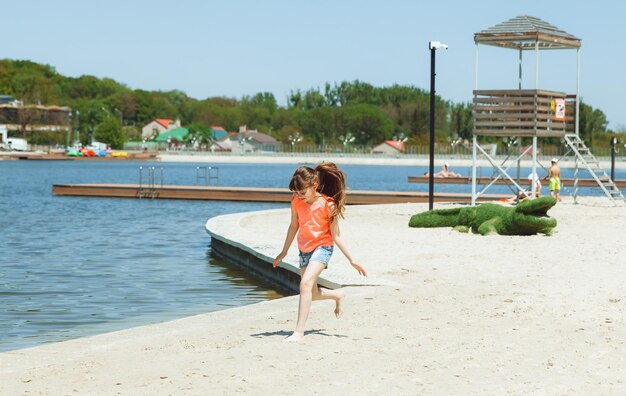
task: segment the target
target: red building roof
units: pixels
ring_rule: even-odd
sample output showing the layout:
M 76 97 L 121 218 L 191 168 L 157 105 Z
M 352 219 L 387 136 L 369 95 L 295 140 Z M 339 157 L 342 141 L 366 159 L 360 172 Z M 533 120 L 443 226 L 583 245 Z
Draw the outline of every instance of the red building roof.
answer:
M 387 140 L 383 143 L 385 143 L 391 146 L 399 151 L 404 152 L 404 142 L 400 141 L 391 140 Z
M 173 123 L 175 121 L 168 119 L 155 119 L 155 121 L 161 125 L 166 128 L 169 128 L 169 124 Z

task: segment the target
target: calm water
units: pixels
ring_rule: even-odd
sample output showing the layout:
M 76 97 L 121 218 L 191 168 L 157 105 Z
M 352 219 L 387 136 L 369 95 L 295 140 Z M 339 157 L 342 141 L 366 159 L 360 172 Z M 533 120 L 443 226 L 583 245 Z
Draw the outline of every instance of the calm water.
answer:
M 0 352 L 74 338 L 248 304 L 282 296 L 280 292 L 228 264 L 215 259 L 211 254 L 210 239 L 203 226 L 208 218 L 228 213 L 286 207 L 286 204 L 64 197 L 51 196 L 51 185 L 61 183 L 138 183 L 139 166 L 164 167 L 164 184 L 195 185 L 197 164 L 75 162 L 65 161 L 0 161 L 0 228 L 2 235 L 0 246 Z M 409 184 L 406 177 L 423 174 L 425 167 L 343 166 L 350 188 L 370 190 L 427 191 L 427 184 Z M 220 185 L 271 187 L 287 187 L 295 165 L 214 164 L 221 170 Z M 469 191 L 469 186 L 437 185 L 436 191 Z M 505 186 L 496 186 L 490 192 L 509 192 Z M 458 172 L 468 175 L 468 168 L 454 168 Z M 483 169 L 480 174 L 487 177 L 491 172 Z M 624 178 L 624 170 L 617 177 Z

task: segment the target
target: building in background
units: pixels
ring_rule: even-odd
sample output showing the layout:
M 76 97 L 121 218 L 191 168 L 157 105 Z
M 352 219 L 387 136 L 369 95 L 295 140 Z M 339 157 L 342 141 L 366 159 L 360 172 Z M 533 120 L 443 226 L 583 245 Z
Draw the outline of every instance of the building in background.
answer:
M 239 133 L 230 136 L 232 152 L 241 154 L 255 152 L 277 152 L 282 144 L 271 136 L 257 131 L 258 130 L 248 130 L 246 126 L 244 125 L 239 128 Z
M 27 140 L 37 136 L 35 135 L 40 132 L 52 132 L 66 136 L 65 133 L 71 130 L 71 118 L 72 108 L 61 106 L 24 105 L 22 101 L 16 99 L 9 95 L 0 95 L 0 128 L 2 131 L 2 135 L 0 143 L 2 149 L 9 150 L 19 150 L 26 151 L 29 147 Z
M 184 150 L 189 143 L 189 129 L 180 127 L 178 128 L 171 129 L 159 134 L 153 141 L 161 144 L 165 143 L 167 150 Z
M 374 154 L 391 154 L 389 155 L 403 154 L 405 151 L 404 141 L 387 140 L 372 148 L 371 152 Z
M 142 129 L 142 140 L 153 140 L 159 135 L 169 130 L 175 129 L 181 127 L 180 120 L 162 119 L 156 119 L 145 125 Z
M 223 127 L 214 125 L 210 127 L 211 137 L 212 141 L 221 141 L 225 139 L 229 134 Z

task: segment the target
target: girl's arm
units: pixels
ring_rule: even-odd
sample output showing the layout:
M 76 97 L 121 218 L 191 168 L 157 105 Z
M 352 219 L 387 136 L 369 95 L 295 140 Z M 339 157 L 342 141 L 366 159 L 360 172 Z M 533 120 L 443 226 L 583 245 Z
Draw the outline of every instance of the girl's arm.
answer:
M 331 224 L 331 231 L 335 245 L 339 248 L 344 255 L 349 261 L 352 266 L 358 271 L 360 275 L 367 276 L 366 270 L 360 265 L 355 262 L 352 256 L 344 242 L 341 236 L 340 230 L 337 217 Z
M 290 247 L 296 235 L 299 228 L 298 219 L 297 213 L 295 209 L 292 204 L 291 211 L 291 221 L 288 229 L 283 248 L 281 252 L 275 259 L 273 263 L 273 268 L 277 267 L 287 254 Z

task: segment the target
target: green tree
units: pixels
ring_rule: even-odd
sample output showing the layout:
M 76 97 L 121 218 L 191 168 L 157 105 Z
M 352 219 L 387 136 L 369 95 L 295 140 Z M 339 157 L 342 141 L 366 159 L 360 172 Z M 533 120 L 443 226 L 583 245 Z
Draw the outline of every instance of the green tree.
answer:
M 472 105 L 469 103 L 460 103 L 456 104 L 452 104 L 449 109 L 450 118 L 449 125 L 449 132 L 451 137 L 459 137 L 463 139 L 470 139 L 473 131 L 473 122 Z
M 122 119 L 126 136 L 134 138 L 142 126 L 156 118 L 180 119 L 183 125 L 206 129 L 213 125 L 219 125 L 230 131 L 237 131 L 241 124 L 273 135 L 284 141 L 285 137 L 298 132 L 308 141 L 319 143 L 338 143 L 338 137 L 350 133 L 358 139 L 357 144 L 374 144 L 395 135 L 405 134 L 415 144 L 428 144 L 430 93 L 417 87 L 394 84 L 386 87 L 376 87 L 360 80 L 325 83 L 323 87 L 291 91 L 287 98 L 287 107 L 279 107 L 273 94 L 262 92 L 239 99 L 220 97 L 197 100 L 178 90 L 166 91 L 134 90 L 111 79 L 85 75 L 75 78 L 62 76 L 51 66 L 28 61 L 1 59 L 0 64 L 0 94 L 12 95 L 26 105 L 35 104 L 70 106 L 73 111 L 72 125 L 85 141 L 89 134 L 102 126 L 108 118 Z M 438 141 L 451 137 L 471 138 L 472 124 L 471 103 L 450 104 L 437 95 L 435 127 Z M 601 111 L 581 102 L 580 115 L 580 135 L 590 145 L 608 142 L 606 115 Z M 31 124 L 39 122 L 34 112 L 22 111 L 18 124 L 23 135 Z M 1 118 L 10 116 L 7 111 Z
M 102 100 L 84 98 L 76 100 L 72 103 L 73 110 L 73 126 L 85 140 L 89 131 L 94 131 L 109 115 L 105 109 L 106 103 Z M 84 143 L 89 143 L 86 139 Z
M 335 114 L 338 110 L 336 108 L 326 107 L 321 107 L 310 110 L 298 112 L 298 125 L 300 128 L 300 132 L 307 138 L 317 144 L 326 144 L 334 141 L 337 134 L 343 132 L 335 127 Z
M 258 93 L 251 98 L 247 98 L 251 106 L 258 107 L 262 107 L 266 109 L 271 115 L 277 110 L 278 106 L 275 98 L 273 94 L 268 92 L 261 92 L 263 93 Z
M 118 149 L 122 149 L 126 141 L 126 137 L 122 130 L 121 126 L 116 118 L 112 117 L 108 117 L 99 124 L 95 130 L 95 139 L 100 142 L 108 144 L 111 148 Z
M 295 90 L 297 91 L 291 91 L 288 97 L 288 104 L 290 107 L 297 108 L 297 109 L 301 108 L 302 98 L 303 96 L 301 91 L 299 90 Z
M 339 103 L 343 106 L 354 104 L 362 103 L 376 105 L 382 104 L 380 92 L 370 84 L 361 82 L 357 80 L 353 82 L 343 82 L 338 86 L 336 88 L 337 96 Z
M 303 105 L 304 109 L 309 109 L 307 110 L 324 107 L 326 104 L 324 96 L 316 89 L 311 89 L 304 94 L 303 101 Z
M 201 150 L 208 149 L 213 142 L 213 138 L 212 133 L 209 126 L 206 126 L 201 123 L 193 122 L 186 127 L 189 129 L 190 136 L 189 134 L 188 140 L 197 142 Z
M 601 136 L 606 133 L 608 122 L 604 113 L 600 109 L 595 109 L 591 106 L 586 104 L 581 101 L 579 111 L 580 120 L 579 123 L 579 136 L 591 147 L 593 147 L 594 139 L 603 137 Z
M 131 123 L 135 123 L 137 119 L 137 104 L 131 90 L 125 90 L 127 91 L 120 92 L 112 96 L 107 99 L 107 103 L 109 108 L 116 109 L 121 113 L 122 123 L 126 125 Z
M 287 126 L 298 127 L 298 114 L 302 111 L 294 108 L 278 108 L 274 114 L 272 118 L 272 124 L 275 130 L 279 130 Z
M 325 85 L 325 89 L 324 94 L 325 104 L 328 106 L 336 106 L 340 103 L 339 102 L 338 94 L 336 84 L 333 88 L 330 84 L 331 83 L 326 83 Z
M 256 105 L 255 103 L 248 100 L 244 100 L 241 105 L 241 124 L 247 125 L 249 129 L 267 129 L 271 123 L 272 113 L 270 109 L 265 106 L 260 105 Z M 266 128 L 262 128 L 263 125 Z
M 391 137 L 394 131 L 394 127 L 392 122 L 378 106 L 367 104 L 356 104 L 348 106 L 344 109 L 347 132 L 351 133 L 357 139 L 356 144 L 376 144 Z
M 180 117 L 180 111 L 172 102 L 174 99 L 161 92 L 152 92 L 140 90 L 136 90 L 134 91 L 135 102 L 137 106 L 137 122 L 141 124 L 145 124 L 156 118 L 164 118 L 175 119 Z

